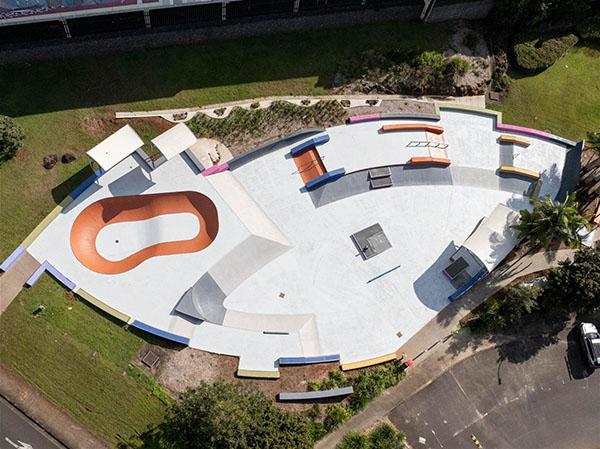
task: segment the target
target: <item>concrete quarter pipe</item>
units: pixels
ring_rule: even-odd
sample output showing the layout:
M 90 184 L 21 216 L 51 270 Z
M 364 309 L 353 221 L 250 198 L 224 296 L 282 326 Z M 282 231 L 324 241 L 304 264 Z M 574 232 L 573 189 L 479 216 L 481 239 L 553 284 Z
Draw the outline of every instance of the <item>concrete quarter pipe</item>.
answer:
M 81 212 L 75 220 L 71 229 L 70 240 L 71 247 L 77 259 L 90 270 L 103 274 L 117 274 L 129 271 L 152 257 L 196 252 L 208 247 L 216 237 L 219 226 L 217 209 L 212 200 L 199 192 L 186 191 L 168 193 L 105 198 L 90 205 Z M 110 261 L 99 253 L 96 243 L 98 235 L 103 228 L 112 224 L 143 221 L 164 215 L 183 213 L 193 214 L 199 221 L 199 230 L 196 236 L 190 239 L 162 242 L 147 246 L 120 260 Z M 144 232 L 161 232 L 151 227 Z

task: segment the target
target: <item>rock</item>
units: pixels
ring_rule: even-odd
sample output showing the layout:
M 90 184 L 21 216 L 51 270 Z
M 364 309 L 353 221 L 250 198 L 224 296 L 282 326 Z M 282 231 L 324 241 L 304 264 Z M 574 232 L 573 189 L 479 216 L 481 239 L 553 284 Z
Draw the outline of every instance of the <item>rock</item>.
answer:
M 58 155 L 54 154 L 51 154 L 43 157 L 43 167 L 48 170 L 54 167 L 54 166 L 58 161 Z
M 69 163 L 75 160 L 76 160 L 76 156 L 72 153 L 67 153 L 63 154 L 61 159 L 62 163 L 68 164 Z

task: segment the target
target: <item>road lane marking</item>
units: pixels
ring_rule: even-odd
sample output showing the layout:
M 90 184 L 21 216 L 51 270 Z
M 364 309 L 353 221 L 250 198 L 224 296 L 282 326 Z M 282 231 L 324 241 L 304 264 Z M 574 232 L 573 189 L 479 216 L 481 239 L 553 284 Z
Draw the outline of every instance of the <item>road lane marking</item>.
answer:
M 5 440 L 16 449 L 34 449 L 32 448 L 34 447 L 27 443 L 25 443 L 19 440 L 17 440 L 19 444 L 14 443 L 14 442 L 7 437 L 5 437 Z

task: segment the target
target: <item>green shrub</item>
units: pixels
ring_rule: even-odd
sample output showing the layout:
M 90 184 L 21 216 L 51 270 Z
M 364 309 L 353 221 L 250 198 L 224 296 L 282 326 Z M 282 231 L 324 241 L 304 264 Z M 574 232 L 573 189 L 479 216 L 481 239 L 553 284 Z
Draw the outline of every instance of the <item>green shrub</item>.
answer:
M 542 70 L 551 66 L 567 52 L 572 47 L 578 42 L 578 38 L 572 34 L 569 35 L 545 40 L 541 38 L 522 40 L 514 46 L 514 50 L 517 63 L 521 68 L 528 70 Z
M 344 423 L 351 417 L 351 413 L 344 407 L 338 404 L 334 405 L 329 405 L 326 410 L 326 416 L 323 424 L 326 430 L 329 432 L 336 429 Z
M 478 319 L 469 323 L 469 327 L 475 332 L 486 332 L 496 329 L 500 329 L 510 325 L 518 325 L 524 316 L 528 315 L 538 308 L 538 300 L 543 292 L 543 289 L 538 285 L 527 286 L 525 285 L 518 285 L 511 288 L 501 300 L 494 298 L 488 299 L 484 304 L 484 308 L 478 315 Z
M 350 431 L 336 447 L 336 449 L 405 449 L 405 435 L 398 431 L 388 424 L 382 424 L 370 433 L 367 434 L 356 431 Z
M 8 116 L 0 115 L 0 162 L 7 160 L 15 156 L 17 152 L 22 145 L 25 138 L 24 132 L 22 128 L 15 120 Z
M 210 385 L 202 381 L 196 389 L 188 389 L 180 395 L 180 401 L 173 404 L 169 409 L 167 419 L 163 426 L 164 438 L 170 447 L 180 449 L 212 449 L 229 448 L 233 449 L 256 448 L 289 448 L 308 449 L 313 447 L 312 430 L 310 422 L 303 416 L 284 411 L 274 406 L 272 400 L 253 387 L 245 386 L 240 383 L 227 383 L 220 381 Z
M 382 424 L 370 433 L 369 436 L 370 449 L 403 449 L 404 447 L 405 435 L 401 432 L 397 431 L 395 428 L 388 424 Z
M 345 435 L 343 439 L 336 447 L 336 449 L 371 449 L 371 447 L 368 436 L 363 433 L 356 431 L 352 431 Z
M 441 53 L 434 51 L 424 51 L 418 55 L 414 58 L 413 63 L 416 67 L 420 67 L 443 68 L 444 62 L 444 57 Z
M 317 441 L 323 438 L 328 432 L 325 427 L 325 426 L 322 422 L 316 421 L 311 421 L 309 425 L 309 432 L 313 441 Z
M 446 73 L 452 76 L 463 76 L 468 73 L 471 67 L 470 63 L 466 60 L 461 58 L 456 57 L 449 60 L 446 64 L 445 69 Z

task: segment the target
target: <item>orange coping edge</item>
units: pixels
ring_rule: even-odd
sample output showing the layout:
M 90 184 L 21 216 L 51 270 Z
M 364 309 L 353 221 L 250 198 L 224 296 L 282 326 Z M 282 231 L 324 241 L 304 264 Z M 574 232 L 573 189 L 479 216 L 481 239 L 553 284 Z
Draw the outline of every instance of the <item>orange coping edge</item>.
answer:
M 86 207 L 75 220 L 71 230 L 70 239 L 71 247 L 77 259 L 90 270 L 104 274 L 116 274 L 125 272 L 134 268 L 146 260 L 157 256 L 197 252 L 209 246 L 217 235 L 219 226 L 217 209 L 211 199 L 198 192 L 187 191 L 168 193 L 105 198 Z M 158 243 L 142 249 L 122 260 L 110 261 L 100 255 L 96 247 L 96 237 L 104 227 L 116 223 L 141 221 L 162 215 L 176 213 L 193 213 L 200 221 L 200 230 L 193 239 Z
M 293 157 L 293 159 L 296 165 L 304 183 L 305 184 L 314 179 L 326 173 L 327 171 L 316 148 L 312 147 L 298 155 Z
M 420 130 L 436 134 L 440 134 L 444 132 L 444 128 L 442 126 L 423 123 L 418 123 L 414 124 L 406 124 L 386 125 L 382 126 L 382 132 L 405 131 L 416 130 Z
M 511 166 L 505 166 L 503 165 L 499 167 L 499 172 L 502 173 L 514 174 L 523 176 L 535 179 L 539 179 L 541 177 L 541 173 L 517 167 Z
M 342 371 L 346 371 L 363 368 L 395 360 L 397 359 L 396 353 L 392 353 L 378 357 L 369 359 L 362 361 L 346 364 L 342 364 L 341 367 Z
M 410 161 L 410 165 L 439 165 L 448 166 L 451 164 L 451 160 L 445 158 L 425 157 L 412 157 Z

